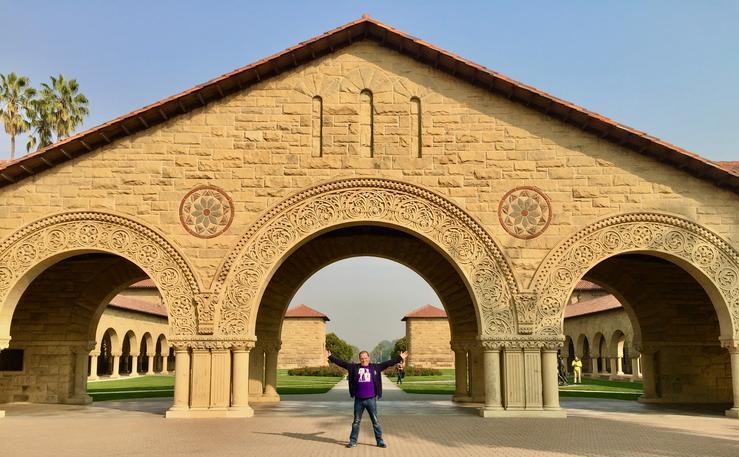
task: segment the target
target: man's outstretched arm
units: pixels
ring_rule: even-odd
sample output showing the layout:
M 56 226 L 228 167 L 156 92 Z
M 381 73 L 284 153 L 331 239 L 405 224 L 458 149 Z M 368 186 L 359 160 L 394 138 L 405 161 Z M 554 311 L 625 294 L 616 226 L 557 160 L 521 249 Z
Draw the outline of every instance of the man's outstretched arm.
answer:
M 326 350 L 325 349 L 325 354 L 329 361 L 343 368 L 348 370 L 351 363 L 343 360 L 337 357 L 332 355 L 330 351 Z
M 401 361 L 405 362 L 405 361 L 407 357 L 408 353 L 407 351 L 401 351 L 398 357 L 377 364 L 379 369 L 383 370 L 391 366 L 395 365 Z

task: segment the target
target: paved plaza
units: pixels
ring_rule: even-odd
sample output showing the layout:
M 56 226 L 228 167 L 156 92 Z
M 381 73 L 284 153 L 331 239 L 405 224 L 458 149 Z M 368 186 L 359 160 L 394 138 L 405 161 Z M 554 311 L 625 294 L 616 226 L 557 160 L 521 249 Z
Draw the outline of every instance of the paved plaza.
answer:
M 54 405 L 14 404 L 6 408 L 6 417 L 0 421 L 0 439 L 3 455 L 12 456 L 179 456 L 356 456 L 391 455 L 408 457 L 421 456 L 618 456 L 739 456 L 739 421 L 723 417 L 720 411 L 686 411 L 650 407 L 632 402 L 588 399 L 562 399 L 569 416 L 565 419 L 484 419 L 477 417 L 475 409 L 456 406 L 442 397 L 408 395 L 386 382 L 385 397 L 380 405 L 380 416 L 389 448 L 375 448 L 368 417 L 364 420 L 358 448 L 345 449 L 351 421 L 351 406 L 344 381 L 328 394 L 319 396 L 292 396 L 277 405 L 256 406 L 256 417 L 248 419 L 163 419 L 163 413 L 171 403 L 171 399 L 99 402 L 90 407 Z

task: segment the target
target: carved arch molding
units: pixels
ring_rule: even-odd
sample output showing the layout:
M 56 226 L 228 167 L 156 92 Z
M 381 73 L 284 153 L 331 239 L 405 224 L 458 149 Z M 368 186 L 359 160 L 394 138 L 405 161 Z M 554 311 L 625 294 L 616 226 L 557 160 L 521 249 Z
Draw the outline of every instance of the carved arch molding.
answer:
M 215 283 L 214 294 L 218 294 L 219 307 L 213 325 L 221 335 L 253 334 L 259 301 L 270 275 L 284 257 L 303 241 L 320 232 L 340 225 L 356 223 L 374 223 L 392 226 L 417 234 L 431 242 L 456 264 L 470 286 L 481 322 L 482 335 L 516 334 L 512 298 L 517 290 L 512 270 L 499 249 L 483 228 L 460 208 L 440 195 L 407 183 L 382 179 L 346 179 L 312 187 L 289 198 L 274 207 L 253 224 L 223 264 Z M 212 323 L 199 319 L 198 326 L 209 327 Z
M 538 299 L 536 315 L 537 333 L 556 335 L 560 334 L 565 307 L 576 282 L 590 269 L 608 257 L 622 253 L 640 251 L 663 253 L 681 259 L 699 270 L 713 283 L 723 299 L 723 303 L 717 305 L 727 307 L 727 313 L 731 318 L 731 324 L 734 338 L 739 338 L 739 255 L 736 250 L 719 236 L 699 225 L 678 217 L 655 213 L 633 213 L 607 218 L 583 229 L 562 243 L 547 256 L 535 276 L 532 284 Z
M 0 245 L 0 306 L 14 306 L 6 303 L 9 293 L 17 282 L 34 267 L 47 259 L 68 252 L 91 250 L 119 255 L 138 265 L 155 283 L 161 294 L 168 313 L 170 328 L 174 335 L 187 335 L 195 333 L 195 316 L 194 297 L 198 286 L 191 269 L 184 259 L 169 242 L 149 228 L 129 219 L 110 214 L 94 212 L 77 212 L 51 216 L 33 223 L 17 231 Z

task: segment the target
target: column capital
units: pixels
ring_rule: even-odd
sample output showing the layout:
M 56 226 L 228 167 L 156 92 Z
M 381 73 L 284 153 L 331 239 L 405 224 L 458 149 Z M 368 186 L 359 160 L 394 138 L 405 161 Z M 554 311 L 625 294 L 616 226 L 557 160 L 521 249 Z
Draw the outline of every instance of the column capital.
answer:
M 720 341 L 721 347 L 728 349 L 730 353 L 735 353 L 739 352 L 739 340 L 735 339 L 721 339 Z
M 208 350 L 230 350 L 235 347 L 253 347 L 254 342 L 254 338 L 237 337 L 191 336 L 186 338 L 174 338 L 170 340 L 170 344 L 175 348 L 175 351 L 182 351 L 190 348 L 197 351 Z
M 538 296 L 536 291 L 531 290 L 512 293 L 512 299 L 515 310 L 518 333 L 528 335 L 533 333 L 535 325 Z
M 502 335 L 494 337 L 488 337 L 480 338 L 480 341 L 484 348 L 491 350 L 502 349 L 514 349 L 556 351 L 563 346 L 564 339 L 564 335 Z
M 11 339 L 11 337 L 8 337 L 4 338 L 0 338 L 0 350 L 5 349 L 9 347 L 9 343 Z

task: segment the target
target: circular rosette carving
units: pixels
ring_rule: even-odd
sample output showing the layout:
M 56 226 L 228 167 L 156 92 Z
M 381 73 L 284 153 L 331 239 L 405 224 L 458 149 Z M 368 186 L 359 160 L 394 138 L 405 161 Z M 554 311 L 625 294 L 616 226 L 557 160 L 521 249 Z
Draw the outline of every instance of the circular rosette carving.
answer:
M 162 287 L 167 288 L 174 287 L 179 281 L 180 276 L 176 270 L 172 268 L 163 268 L 157 276 L 158 284 Z
M 32 263 L 36 258 L 38 251 L 36 247 L 32 244 L 28 243 L 24 243 L 19 246 L 15 254 L 16 259 L 20 264 L 27 265 Z
M 383 217 L 386 213 L 388 209 L 388 203 L 383 194 L 370 191 L 359 191 L 350 193 L 343 196 L 342 203 L 344 212 L 346 216 L 352 219 L 362 219 L 364 218 L 375 219 Z
M 160 257 L 161 253 L 157 246 L 152 244 L 145 244 L 137 250 L 136 256 L 139 261 L 143 263 L 150 264 L 156 262 Z
M 77 230 L 76 236 L 79 243 L 83 245 L 91 245 L 96 243 L 100 234 L 100 230 L 97 226 L 93 224 L 85 223 L 80 226 Z
M 181 223 L 187 232 L 199 238 L 213 238 L 223 233 L 232 224 L 234 213 L 234 206 L 232 201 L 225 191 L 215 186 L 208 185 L 196 188 L 187 193 L 181 202 L 179 211 Z
M 46 248 L 54 250 L 58 249 L 62 249 L 66 246 L 67 242 L 67 237 L 66 233 L 62 230 L 58 229 L 52 229 L 47 232 L 45 238 L 45 244 Z
M 667 233 L 664 237 L 664 244 L 665 248 L 669 251 L 676 252 L 680 252 L 684 251 L 686 244 L 686 237 L 684 233 L 674 230 Z
M 575 263 L 581 267 L 583 267 L 591 265 L 595 258 L 595 252 L 592 246 L 586 244 L 582 244 L 577 246 L 573 249 L 572 255 L 572 259 Z
M 426 232 L 439 225 L 442 216 L 429 205 L 421 201 L 409 199 L 405 199 L 397 205 L 396 218 L 399 223 L 411 226 L 423 232 Z
M 130 232 L 123 230 L 116 230 L 111 233 L 109 240 L 109 244 L 112 249 L 117 250 L 124 251 L 128 248 L 132 238 Z
M 645 247 L 650 245 L 652 241 L 654 234 L 653 230 L 649 227 L 645 225 L 637 225 L 632 228 L 631 235 L 632 241 L 636 247 Z
M 719 287 L 725 289 L 733 289 L 738 285 L 739 281 L 739 273 L 735 269 L 726 267 L 721 269 L 716 276 Z
M 5 267 L 0 267 L 0 289 L 7 289 L 10 285 L 15 276 L 9 268 Z
M 692 254 L 692 258 L 695 263 L 700 266 L 705 268 L 712 264 L 717 258 L 717 254 L 713 247 L 708 244 L 704 243 L 698 243 L 693 249 Z
M 600 242 L 604 249 L 609 251 L 613 251 L 617 249 L 622 245 L 623 241 L 621 236 L 619 232 L 615 230 L 605 230 L 600 236 Z
M 498 212 L 499 220 L 504 229 L 511 235 L 520 239 L 531 239 L 541 235 L 551 222 L 552 214 L 550 201 L 547 196 L 537 189 L 530 187 L 518 187 L 508 192 L 500 201 Z
M 553 296 L 548 295 L 543 297 L 540 301 L 541 304 L 540 307 L 541 314 L 546 317 L 554 317 L 559 315 L 561 310 L 562 306 L 560 302 L 557 298 Z

